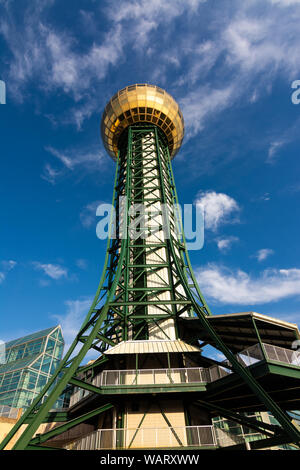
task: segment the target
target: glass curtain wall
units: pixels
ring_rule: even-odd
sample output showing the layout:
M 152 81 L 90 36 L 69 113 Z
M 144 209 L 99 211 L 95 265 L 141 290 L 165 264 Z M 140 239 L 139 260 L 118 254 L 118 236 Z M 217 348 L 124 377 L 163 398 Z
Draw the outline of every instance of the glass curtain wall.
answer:
M 6 405 L 17 408 L 27 408 L 36 396 L 42 389 L 57 367 L 62 357 L 64 345 L 64 342 L 60 325 L 11 341 L 6 344 L 5 364 L 0 365 L 0 405 Z

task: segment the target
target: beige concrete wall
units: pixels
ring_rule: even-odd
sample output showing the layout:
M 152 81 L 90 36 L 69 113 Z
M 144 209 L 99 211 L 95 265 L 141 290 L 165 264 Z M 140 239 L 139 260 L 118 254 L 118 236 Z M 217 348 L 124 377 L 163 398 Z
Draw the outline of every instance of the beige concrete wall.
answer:
M 178 400 L 170 400 L 166 401 L 160 400 L 159 405 L 153 402 L 150 406 L 147 401 L 140 401 L 138 411 L 132 411 L 132 404 L 128 404 L 126 409 L 124 427 L 127 428 L 124 438 L 126 447 L 130 445 L 130 448 L 174 447 L 187 444 L 186 436 L 184 411 L 182 403 Z M 161 411 L 162 410 L 171 426 L 176 429 L 172 432 L 168 424 Z M 135 432 L 139 428 L 138 433 Z
M 20 409 L 17 419 L 8 418 L 4 417 L 0 417 L 0 443 L 4 439 L 11 430 L 21 416 L 22 412 L 22 409 Z M 8 444 L 4 450 L 11 450 L 17 441 L 24 431 L 28 425 L 22 425 L 20 428 Z M 34 435 L 43 433 L 48 431 L 60 423 L 42 423 Z

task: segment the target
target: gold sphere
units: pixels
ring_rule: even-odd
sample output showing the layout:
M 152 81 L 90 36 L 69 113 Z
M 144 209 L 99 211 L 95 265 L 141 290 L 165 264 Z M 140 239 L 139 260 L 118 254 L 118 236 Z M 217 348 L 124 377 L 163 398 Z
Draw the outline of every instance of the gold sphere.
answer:
M 102 117 L 101 128 L 101 133 L 105 148 L 110 156 L 114 159 L 118 156 L 118 144 L 119 138 L 122 133 L 128 126 L 138 123 L 149 123 L 154 124 L 160 128 L 165 134 L 167 140 L 171 158 L 174 158 L 180 147 L 184 136 L 184 122 L 181 110 L 173 97 L 164 90 L 155 85 L 145 84 L 135 84 L 122 89 L 113 96 L 106 106 Z

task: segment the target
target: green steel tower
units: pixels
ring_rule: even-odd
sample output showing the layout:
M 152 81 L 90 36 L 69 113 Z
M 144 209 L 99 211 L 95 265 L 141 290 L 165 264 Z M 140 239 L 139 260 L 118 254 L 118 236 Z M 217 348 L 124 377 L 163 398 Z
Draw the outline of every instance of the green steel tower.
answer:
M 14 445 L 14 449 L 33 449 L 65 447 L 74 449 L 189 448 L 219 448 L 231 439 L 212 425 L 212 418 L 222 416 L 249 427 L 266 437 L 255 448 L 263 448 L 281 443 L 300 443 L 300 433 L 285 411 L 299 408 L 300 362 L 293 356 L 292 343 L 300 338 L 298 326 L 252 312 L 213 316 L 199 288 L 191 266 L 182 225 L 171 161 L 179 150 L 184 136 L 184 121 L 179 106 L 167 92 L 154 85 L 136 84 L 122 89 L 111 98 L 104 111 L 101 126 L 102 139 L 109 155 L 116 161 L 116 168 L 110 226 L 103 272 L 93 303 L 72 345 L 49 382 L 1 444 L 4 449 L 23 424 L 28 424 Z M 69 409 L 54 411 L 53 407 L 66 388 L 74 387 Z M 214 359 L 203 355 L 202 348 L 209 344 L 225 355 L 226 361 L 219 363 Z M 253 411 L 270 411 L 276 419 L 276 426 L 253 418 Z M 82 365 L 87 353 L 92 349 L 99 353 L 99 359 Z M 47 432 L 36 434 L 41 424 L 55 422 L 55 427 Z M 232 440 L 231 446 L 238 449 L 243 443 Z

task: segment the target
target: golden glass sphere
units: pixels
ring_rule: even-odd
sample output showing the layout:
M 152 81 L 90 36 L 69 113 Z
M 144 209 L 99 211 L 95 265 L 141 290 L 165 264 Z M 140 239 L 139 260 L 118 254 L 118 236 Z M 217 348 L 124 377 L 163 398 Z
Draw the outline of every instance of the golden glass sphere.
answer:
M 119 138 L 122 133 L 128 126 L 139 123 L 145 123 L 154 124 L 160 128 L 165 134 L 167 140 L 171 159 L 175 156 L 181 145 L 184 135 L 184 122 L 181 110 L 173 97 L 164 90 L 155 85 L 143 84 L 136 84 L 127 87 L 119 91 L 113 96 L 106 106 L 102 117 L 101 128 L 101 133 L 105 148 L 111 157 L 115 159 L 118 154 L 118 144 Z

